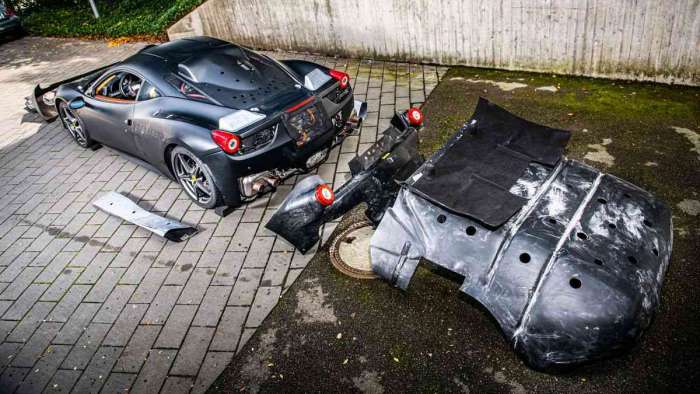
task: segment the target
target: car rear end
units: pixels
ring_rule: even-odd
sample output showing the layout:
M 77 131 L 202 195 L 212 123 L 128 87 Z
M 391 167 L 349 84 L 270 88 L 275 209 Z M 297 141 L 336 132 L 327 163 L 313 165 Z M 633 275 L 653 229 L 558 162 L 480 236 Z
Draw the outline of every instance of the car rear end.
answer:
M 179 108 L 173 116 L 209 130 L 206 140 L 190 146 L 213 172 L 217 186 L 223 194 L 226 205 L 236 206 L 272 189 L 287 177 L 316 168 L 325 160 L 332 147 L 342 142 L 344 138 L 359 126 L 360 120 L 366 111 L 366 104 L 354 101 L 349 75 L 317 64 L 303 61 L 278 61 L 260 53 L 210 37 L 195 37 L 174 41 L 145 49 L 138 56 L 163 58 L 170 72 L 164 79 L 164 96 L 174 96 L 209 105 L 209 110 L 195 111 L 200 105 Z
M 309 83 L 308 79 L 295 83 L 294 92 L 285 97 L 276 97 L 274 104 L 268 103 L 260 106 L 268 109 L 268 115 L 256 113 L 254 108 L 246 112 L 253 117 L 259 117 L 259 121 L 250 126 L 242 126 L 235 123 L 219 122 L 221 130 L 229 133 L 228 138 L 222 138 L 221 151 L 213 154 L 216 160 L 208 160 L 213 165 L 230 174 L 229 182 L 236 182 L 243 202 L 273 189 L 285 179 L 295 174 L 307 172 L 317 167 L 326 160 L 332 148 L 339 144 L 359 126 L 366 113 L 366 104 L 354 100 L 353 94 L 348 75 L 340 71 L 324 69 L 319 67 L 313 70 L 318 84 Z M 320 77 L 320 73 L 326 74 L 327 78 Z M 228 149 L 232 143 L 236 149 Z

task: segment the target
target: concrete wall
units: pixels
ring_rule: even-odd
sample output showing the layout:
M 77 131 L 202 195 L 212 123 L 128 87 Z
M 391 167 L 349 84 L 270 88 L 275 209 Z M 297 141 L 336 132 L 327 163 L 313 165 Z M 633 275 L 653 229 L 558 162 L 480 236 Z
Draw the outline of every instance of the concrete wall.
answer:
M 700 85 L 700 0 L 209 0 L 168 30 L 171 39 L 192 35 L 209 35 L 258 48 L 301 51 L 357 57 L 376 57 L 444 64 L 538 71 Z

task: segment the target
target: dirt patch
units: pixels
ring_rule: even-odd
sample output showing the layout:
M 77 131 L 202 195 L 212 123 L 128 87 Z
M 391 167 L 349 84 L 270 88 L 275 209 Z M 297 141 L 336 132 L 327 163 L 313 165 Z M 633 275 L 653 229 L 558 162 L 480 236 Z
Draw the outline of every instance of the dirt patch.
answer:
M 554 93 L 558 92 L 558 88 L 555 86 L 541 86 L 543 87 L 538 87 L 534 90 L 538 91 L 542 91 L 547 92 Z
M 327 304 L 326 299 L 327 294 L 320 285 L 319 284 L 297 293 L 297 303 L 296 314 L 299 315 L 304 323 L 336 323 L 337 319 L 332 305 Z M 314 284 L 315 280 L 307 280 L 307 283 Z
M 373 371 L 362 371 L 361 375 L 352 379 L 354 386 L 360 391 L 364 393 L 372 393 L 379 394 L 384 393 L 384 388 L 381 384 L 381 380 L 380 373 Z
M 677 205 L 680 210 L 685 213 L 692 216 L 698 216 L 700 213 L 700 201 L 691 199 L 685 199 L 680 202 Z
M 693 146 L 690 150 L 698 154 L 698 159 L 700 159 L 700 134 L 694 131 L 687 128 L 681 127 L 672 127 L 678 134 L 684 135 Z
M 584 159 L 604 164 L 608 167 L 614 166 L 615 158 L 607 151 L 607 146 L 612 143 L 612 139 L 608 138 L 604 138 L 602 143 L 596 144 L 590 144 L 587 146 L 595 151 L 586 153 Z
M 479 84 L 487 84 L 492 85 L 498 88 L 503 91 L 508 92 L 513 90 L 527 87 L 528 85 L 523 83 L 517 82 L 509 82 L 488 80 L 478 79 L 465 79 L 461 77 L 456 77 L 449 79 L 452 81 L 465 81 L 470 83 Z

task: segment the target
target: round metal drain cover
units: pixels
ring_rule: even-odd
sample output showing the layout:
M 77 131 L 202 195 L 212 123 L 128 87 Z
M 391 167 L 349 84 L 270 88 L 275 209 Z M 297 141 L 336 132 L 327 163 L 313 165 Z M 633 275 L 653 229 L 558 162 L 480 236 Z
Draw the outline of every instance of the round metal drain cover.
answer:
M 371 238 L 374 232 L 374 229 L 371 222 L 367 221 L 363 221 L 352 225 L 333 240 L 330 249 L 330 259 L 335 268 L 341 272 L 349 276 L 360 279 L 375 279 L 376 277 L 371 268 L 369 247 Z

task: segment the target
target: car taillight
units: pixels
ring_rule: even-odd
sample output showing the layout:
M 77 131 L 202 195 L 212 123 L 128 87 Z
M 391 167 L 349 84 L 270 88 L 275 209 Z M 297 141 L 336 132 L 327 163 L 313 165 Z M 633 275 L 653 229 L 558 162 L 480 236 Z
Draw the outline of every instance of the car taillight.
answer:
M 329 72 L 330 76 L 339 81 L 339 85 L 341 89 L 344 89 L 349 86 L 350 82 L 350 78 L 348 74 L 344 72 L 336 70 L 330 70 Z
M 311 96 L 290 107 L 285 110 L 285 112 L 289 113 L 293 112 L 302 107 L 314 101 L 316 97 L 312 96 Z
M 221 130 L 212 130 L 212 138 L 217 145 L 220 146 L 223 151 L 229 154 L 234 154 L 238 152 L 240 148 L 241 142 L 239 136 L 229 132 Z
M 413 107 L 407 110 L 407 117 L 410 125 L 414 126 L 415 127 L 420 126 L 423 122 L 424 118 L 423 113 L 417 108 Z
M 322 184 L 316 187 L 315 194 L 316 199 L 322 206 L 327 206 L 331 205 L 334 201 L 335 196 L 333 190 L 326 184 Z

